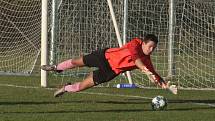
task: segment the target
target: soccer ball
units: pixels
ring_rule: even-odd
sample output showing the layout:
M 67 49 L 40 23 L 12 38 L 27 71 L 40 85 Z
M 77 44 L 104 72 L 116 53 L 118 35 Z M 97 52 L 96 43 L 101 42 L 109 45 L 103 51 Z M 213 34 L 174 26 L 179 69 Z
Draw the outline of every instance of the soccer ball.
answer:
M 157 96 L 153 98 L 152 101 L 151 105 L 153 110 L 163 110 L 167 109 L 167 98 L 166 98 L 162 96 Z

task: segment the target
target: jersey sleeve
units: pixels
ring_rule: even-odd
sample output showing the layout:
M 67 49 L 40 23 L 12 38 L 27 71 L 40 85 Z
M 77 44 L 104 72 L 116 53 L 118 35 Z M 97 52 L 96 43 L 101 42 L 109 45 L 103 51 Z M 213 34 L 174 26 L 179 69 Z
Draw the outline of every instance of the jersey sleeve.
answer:
M 139 58 L 141 57 L 141 53 L 144 53 L 142 51 L 141 44 L 142 46 L 142 41 L 140 39 L 136 38 L 135 38 L 131 40 L 127 45 L 129 52 L 130 50 L 132 60 L 134 61 Z

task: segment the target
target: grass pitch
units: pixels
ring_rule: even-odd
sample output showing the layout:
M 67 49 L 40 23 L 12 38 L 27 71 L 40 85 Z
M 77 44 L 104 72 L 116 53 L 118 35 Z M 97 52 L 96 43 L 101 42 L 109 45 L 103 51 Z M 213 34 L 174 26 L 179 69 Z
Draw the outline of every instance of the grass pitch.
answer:
M 0 121 L 144 121 L 142 120 L 151 121 L 213 121 L 215 112 L 215 91 L 179 90 L 179 95 L 173 95 L 165 90 L 161 90 L 157 89 L 156 90 L 148 89 L 128 89 L 106 88 L 92 88 L 82 92 L 73 94 L 66 93 L 63 97 L 58 98 L 54 98 L 53 95 L 54 89 L 39 88 L 39 83 L 35 81 L 33 82 L 27 79 L 16 80 L 15 77 L 9 78 L 5 77 L 1 77 L 0 82 L 0 96 L 1 94 L 0 103 Z M 168 109 L 165 111 L 153 111 L 151 108 L 151 98 L 158 95 L 164 95 L 168 100 Z M 15 87 L 12 85 L 20 85 L 22 86 Z

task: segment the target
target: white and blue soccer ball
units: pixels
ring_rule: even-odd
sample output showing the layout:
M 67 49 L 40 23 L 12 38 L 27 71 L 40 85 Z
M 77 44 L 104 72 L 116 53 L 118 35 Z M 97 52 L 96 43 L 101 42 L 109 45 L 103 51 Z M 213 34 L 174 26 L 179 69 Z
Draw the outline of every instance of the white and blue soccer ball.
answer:
M 159 96 L 154 97 L 152 100 L 152 101 L 151 105 L 153 110 L 166 110 L 167 108 L 167 98 L 164 97 L 159 95 Z

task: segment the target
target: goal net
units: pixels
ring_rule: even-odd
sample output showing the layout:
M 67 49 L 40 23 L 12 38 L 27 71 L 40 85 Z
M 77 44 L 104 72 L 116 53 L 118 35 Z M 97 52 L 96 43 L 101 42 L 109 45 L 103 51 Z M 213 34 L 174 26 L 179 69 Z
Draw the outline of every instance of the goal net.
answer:
M 56 12 L 56 17 L 54 17 L 55 21 L 55 31 L 52 37 L 55 38 L 54 44 L 53 48 L 50 49 L 54 51 L 53 60 L 51 63 L 58 63 L 64 60 L 71 58 L 75 58 L 89 53 L 97 49 L 112 47 L 119 47 L 116 39 L 116 35 L 114 29 L 113 23 L 111 19 L 110 12 L 106 1 L 94 0 L 63 0 L 55 6 Z M 85 68 L 81 67 L 83 68 L 79 68 L 66 71 L 57 75 L 67 79 L 62 80 L 62 84 L 66 80 L 74 80 L 66 78 L 70 76 L 73 78 L 78 76 L 80 79 L 75 81 L 79 81 L 86 77 L 88 73 L 95 68 Z M 123 1 L 112 1 L 113 3 L 114 10 L 119 27 L 121 27 L 122 16 L 123 6 Z M 107 85 L 108 83 L 104 84 Z
M 173 49 L 173 67 L 172 69 L 173 73 L 170 78 L 172 82 L 178 85 L 182 88 L 215 88 L 214 68 L 214 55 L 214 29 L 215 15 L 213 10 L 215 6 L 215 2 L 211 1 L 190 0 L 188 1 L 179 0 L 174 3 L 174 35 L 172 51 Z M 62 0 L 57 11 L 57 37 L 55 46 L 55 63 L 71 58 L 77 57 L 83 54 L 87 54 L 96 49 L 108 47 L 117 47 L 118 45 L 116 36 L 107 3 L 107 1 L 89 0 L 80 0 L 76 1 Z M 168 72 L 168 62 L 169 50 L 168 46 L 169 22 L 169 0 L 160 1 L 158 0 L 136 0 L 128 1 L 127 10 L 127 18 L 124 18 L 125 11 L 124 8 L 125 4 L 124 1 L 118 1 L 112 0 L 113 6 L 121 36 L 121 37 L 126 34 L 126 42 L 130 41 L 134 37 L 142 37 L 146 33 L 153 33 L 159 36 L 159 45 L 152 57 L 154 65 L 160 75 L 167 78 Z M 138 71 L 132 71 L 132 79 L 134 83 L 142 85 L 145 87 L 154 87 L 154 84 L 151 83 L 145 75 Z M 85 77 L 90 70 L 87 68 L 79 68 L 70 71 L 66 71 L 63 75 L 78 76 Z M 126 78 L 123 75 L 111 82 L 102 86 L 106 86 L 112 84 L 123 83 L 128 82 Z M 126 28 L 126 33 L 123 32 L 124 26 L 124 19 L 127 19 Z
M 211 0 L 205 0 L 204 2 L 200 0 L 174 0 L 174 6 L 173 25 L 170 25 L 170 0 L 129 0 L 126 5 L 124 0 L 112 0 L 113 8 L 121 37 L 125 36 L 126 43 L 135 37 L 143 37 L 144 34 L 149 33 L 156 34 L 159 38 L 159 44 L 152 56 L 153 65 L 159 74 L 163 77 L 167 77 L 181 88 L 210 89 L 214 89 L 215 85 L 215 42 L 214 38 L 215 34 L 215 1 Z M 49 24 L 48 29 L 48 43 L 49 59 L 50 63 L 57 63 L 70 58 L 75 58 L 89 53 L 97 49 L 109 47 L 118 47 L 118 43 L 109 8 L 106 0 L 58 0 L 53 7 L 53 2 L 49 1 L 48 8 L 48 20 Z M 20 0 L 9 1 L 5 0 L 0 0 L 0 74 L 13 74 L 18 75 L 22 74 L 29 75 L 33 72 L 38 73 L 40 70 L 40 57 L 41 15 L 41 1 L 35 0 L 26 1 Z M 64 83 L 68 81 L 79 81 L 87 76 L 87 74 L 95 68 L 76 68 L 78 69 L 69 70 L 60 74 L 50 73 L 50 76 L 55 78 L 58 83 Z M 131 72 L 132 79 L 134 83 L 147 87 L 155 87 L 144 74 L 137 70 Z M 127 77 L 121 75 L 109 83 L 106 83 L 100 86 L 112 86 L 119 83 L 128 83 Z M 170 26 L 173 26 L 173 31 L 172 48 L 169 47 L 169 40 Z M 169 63 L 169 56 L 170 49 L 173 51 L 173 63 Z M 171 70 L 168 70 L 169 64 L 173 64 Z M 172 75 L 168 75 L 169 71 L 173 71 Z M 124 28 L 127 31 L 123 32 Z M 53 34 L 51 34 L 53 29 Z
M 176 50 L 175 55 L 176 53 L 176 72 L 178 83 L 181 87 L 190 88 L 214 88 L 215 86 L 215 47 L 215 10 L 214 12 L 215 5 L 215 1 L 209 0 L 205 1 L 195 0 L 191 0 L 189 1 L 182 1 L 178 2 L 176 9 L 177 17 L 176 21 L 177 25 L 176 38 L 176 47 L 175 45 Z
M 27 75 L 31 74 L 33 70 L 40 53 L 40 38 L 41 34 L 40 29 L 41 29 L 40 25 L 41 19 L 41 2 L 36 0 L 32 1 L 14 0 L 15 1 L 1 0 L 0 3 L 0 74 L 15 75 Z
M 215 13 L 213 9 L 215 8 L 215 1 L 208 0 L 204 2 L 200 0 L 190 0 L 186 1 L 182 0 L 176 1 L 174 3 L 174 13 L 173 24 L 174 30 L 173 35 L 173 48 L 172 46 L 173 54 L 172 73 L 171 77 L 167 77 L 170 70 L 168 70 L 168 65 L 171 63 L 168 63 L 169 50 L 168 46 L 170 44 L 168 40 L 169 29 L 170 7 L 169 0 L 163 1 L 156 0 L 148 1 L 140 1 L 136 0 L 128 4 L 128 40 L 134 36 L 138 36 L 142 33 L 154 33 L 159 36 L 159 43 L 158 47 L 156 51 L 152 56 L 155 67 L 162 76 L 170 79 L 174 83 L 183 88 L 211 89 L 215 87 L 215 77 L 214 73 L 215 69 L 215 62 L 214 58 L 215 54 L 215 48 L 214 50 L 215 40 L 214 36 L 215 34 Z M 153 84 L 140 74 L 136 72 L 132 76 L 133 80 L 138 80 L 137 83 L 142 83 L 145 87 L 147 84 L 150 88 Z

